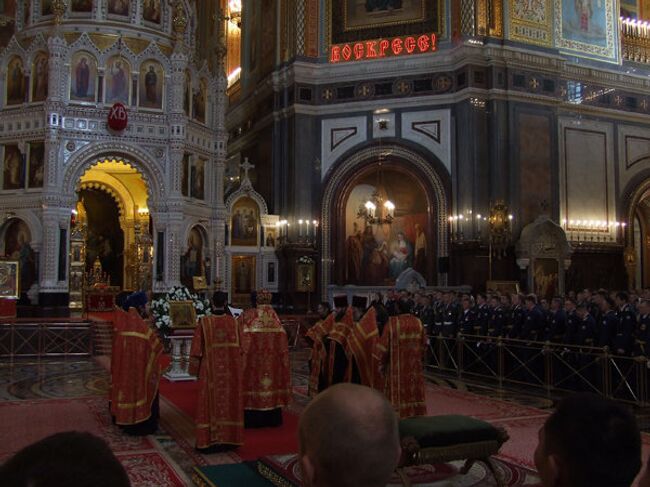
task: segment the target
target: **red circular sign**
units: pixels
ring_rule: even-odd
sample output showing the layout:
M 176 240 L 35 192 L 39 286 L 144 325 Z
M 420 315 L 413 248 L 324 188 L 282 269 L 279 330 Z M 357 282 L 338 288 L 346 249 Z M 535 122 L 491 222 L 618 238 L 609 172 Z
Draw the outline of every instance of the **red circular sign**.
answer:
M 121 103 L 116 103 L 109 109 L 108 124 L 109 128 L 115 131 L 122 131 L 126 128 L 128 121 L 128 116 L 126 107 Z

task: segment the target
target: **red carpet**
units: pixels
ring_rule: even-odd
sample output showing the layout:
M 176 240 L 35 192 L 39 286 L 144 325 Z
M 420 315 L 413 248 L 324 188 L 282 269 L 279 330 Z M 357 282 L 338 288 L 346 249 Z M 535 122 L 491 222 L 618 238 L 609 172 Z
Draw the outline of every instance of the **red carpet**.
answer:
M 298 423 L 298 416 L 285 411 L 283 415 L 283 425 L 276 428 L 245 429 L 244 434 L 244 445 L 234 452 L 244 461 L 255 460 L 261 456 L 295 453 L 298 449 L 297 431 Z M 191 418 L 195 418 L 198 393 L 198 384 L 194 381 L 173 383 L 163 378 L 160 384 L 160 394 Z
M 184 473 L 176 469 L 174 463 L 167 460 L 166 455 L 150 437 L 132 437 L 124 435 L 119 428 L 112 424 L 106 399 L 93 397 L 82 399 L 65 399 L 0 402 L 0 462 L 5 460 L 25 446 L 56 433 L 68 431 L 79 431 L 91 433 L 104 439 L 128 472 L 132 487 L 180 487 L 188 484 L 188 480 Z

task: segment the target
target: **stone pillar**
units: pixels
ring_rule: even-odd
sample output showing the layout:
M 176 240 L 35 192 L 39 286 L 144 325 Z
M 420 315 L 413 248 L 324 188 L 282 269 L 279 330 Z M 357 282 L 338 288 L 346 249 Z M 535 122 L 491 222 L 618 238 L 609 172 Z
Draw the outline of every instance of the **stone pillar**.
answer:
M 228 218 L 224 198 L 224 178 L 227 153 L 227 146 L 228 134 L 225 122 L 225 115 L 228 103 L 226 94 L 227 84 L 225 61 L 227 50 L 223 33 L 224 26 L 220 24 L 219 41 L 215 50 L 217 71 L 215 95 L 214 126 L 216 154 L 214 169 L 215 169 L 215 191 L 213 203 L 214 213 L 213 227 L 215 232 L 213 265 L 215 278 L 225 284 L 226 280 L 225 267 L 225 228 Z

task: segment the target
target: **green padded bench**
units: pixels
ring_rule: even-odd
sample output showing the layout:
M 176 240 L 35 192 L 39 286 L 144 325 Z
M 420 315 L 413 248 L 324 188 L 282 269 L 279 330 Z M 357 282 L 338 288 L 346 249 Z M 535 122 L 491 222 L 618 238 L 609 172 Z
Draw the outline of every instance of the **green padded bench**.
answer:
M 427 416 L 404 419 L 399 422 L 399 430 L 403 451 L 403 455 L 398 472 L 404 484 L 410 485 L 408 479 L 401 469 L 406 466 L 443 463 L 460 460 L 466 460 L 465 464 L 461 471 L 464 476 L 476 461 L 484 462 L 495 478 L 498 487 L 503 487 L 503 482 L 489 457 L 498 453 L 501 447 L 509 438 L 505 429 L 496 427 L 486 422 L 470 417 L 458 415 L 445 415 L 443 416 Z

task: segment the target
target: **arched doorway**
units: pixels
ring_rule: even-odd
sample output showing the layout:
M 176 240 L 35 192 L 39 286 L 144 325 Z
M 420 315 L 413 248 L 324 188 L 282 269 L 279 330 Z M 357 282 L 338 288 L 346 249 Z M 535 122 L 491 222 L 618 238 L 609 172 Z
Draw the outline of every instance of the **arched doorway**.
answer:
M 71 239 L 79 238 L 80 230 L 84 240 L 83 267 L 87 274 L 100 270 L 106 283 L 124 290 L 151 289 L 152 243 L 151 232 L 152 228 L 148 205 L 148 187 L 141 173 L 131 165 L 121 160 L 106 159 L 88 168 L 80 178 L 77 187 L 77 217 L 71 233 Z M 75 265 L 75 251 L 70 264 Z M 74 244 L 70 247 L 74 250 Z
M 628 267 L 628 284 L 637 287 L 641 287 L 645 288 L 650 286 L 650 179 L 646 179 L 642 183 L 637 185 L 636 190 L 632 193 L 628 199 L 627 228 L 625 239 L 625 243 L 626 247 L 633 247 L 635 256 L 634 269 Z
M 356 151 L 336 165 L 328 176 L 323 195 L 322 234 L 323 263 L 321 275 L 321 288 L 325 296 L 329 285 L 393 286 L 400 272 L 409 267 L 417 268 L 430 286 L 446 284 L 446 276 L 439 267 L 437 259 L 448 256 L 447 228 L 449 175 L 439 161 L 432 157 L 426 158 L 418 152 L 397 144 L 381 144 Z M 395 203 L 394 219 L 391 224 L 367 225 L 365 219 L 358 216 L 360 207 L 373 191 Z M 357 276 L 349 269 L 361 268 Z

